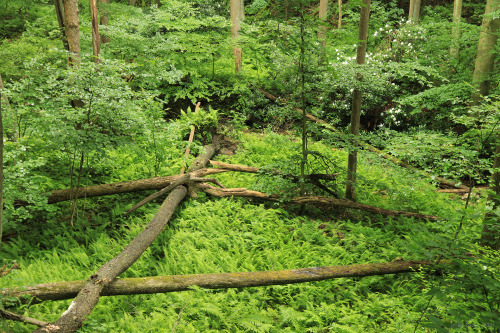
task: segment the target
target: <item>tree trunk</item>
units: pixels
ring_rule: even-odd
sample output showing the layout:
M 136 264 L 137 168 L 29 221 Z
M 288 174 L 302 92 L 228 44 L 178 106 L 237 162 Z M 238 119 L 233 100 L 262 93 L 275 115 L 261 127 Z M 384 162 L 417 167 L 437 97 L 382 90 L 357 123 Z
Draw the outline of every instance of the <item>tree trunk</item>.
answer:
M 500 219 L 493 213 L 489 213 L 485 215 L 484 225 L 481 236 L 481 244 L 484 246 L 488 246 L 496 250 L 500 250 Z M 494 170 L 491 181 L 491 193 L 488 198 L 493 204 L 493 210 L 500 208 L 500 145 L 500 132 L 497 135 L 497 141 L 494 159 L 494 164 L 493 166 Z
M 416 0 L 410 0 L 409 5 L 408 17 L 408 21 L 411 22 L 413 21 L 413 15 L 414 1 Z
M 11 107 L 7 96 L 2 93 L 4 86 L 3 79 L 0 73 L 0 102 L 3 103 L 3 109 L 8 112 L 2 113 L 6 121 L 7 125 L 6 124 L 5 134 L 9 140 L 13 142 L 17 142 L 19 135 L 19 129 L 18 124 L 17 117 Z
M 108 13 L 106 10 L 107 9 L 101 9 L 101 11 L 100 24 L 106 26 L 109 24 L 109 20 Z M 101 34 L 101 43 L 103 44 L 108 43 L 110 42 L 110 38 L 104 33 L 105 34 Z M 110 0 L 99 0 L 99 3 L 104 4 L 109 4 L 110 2 Z M 105 31 L 108 29 L 106 28 L 103 30 Z
M 242 51 L 237 45 L 238 33 L 240 29 L 240 24 L 242 13 L 241 14 L 242 5 L 241 0 L 230 0 L 230 13 L 232 25 L 231 26 L 231 36 L 232 40 L 235 45 L 233 50 L 235 62 L 235 71 L 236 75 L 241 69 L 242 65 Z
M 433 221 L 441 218 L 436 216 L 411 212 L 390 210 L 355 202 L 350 200 L 330 198 L 331 197 L 309 196 L 299 196 L 286 201 L 289 203 L 299 205 L 309 204 L 323 207 L 327 206 L 334 207 L 341 207 L 361 210 L 381 215 L 394 217 L 399 216 L 412 217 L 416 219 L 420 219 Z M 241 197 L 263 199 L 273 201 L 281 201 L 280 197 L 276 195 L 272 195 L 257 191 L 249 190 L 245 188 L 220 188 L 214 187 L 206 183 L 200 183 L 195 186 L 199 190 L 214 196 L 221 197 Z
M 70 56 L 70 64 L 75 65 L 79 64 L 80 56 L 80 40 L 79 35 L 78 0 L 64 0 L 64 19 L 65 33 L 71 55 Z
M 185 186 L 179 186 L 172 191 L 165 200 L 157 213 L 151 221 L 137 237 L 116 256 L 108 262 L 99 268 L 99 270 L 88 279 L 78 294 L 69 307 L 61 316 L 58 320 L 51 324 L 40 328 L 35 331 L 41 333 L 50 331 L 49 326 L 58 328 L 57 332 L 62 333 L 76 332 L 81 327 L 93 310 L 98 301 L 103 289 L 129 268 L 142 254 L 165 228 L 179 203 L 186 197 L 188 190 Z M 208 161 L 214 153 L 214 149 L 208 150 L 194 161 L 189 170 L 194 171 L 203 167 Z
M 93 197 L 100 196 L 149 190 L 159 190 L 168 186 L 180 178 L 179 174 L 173 176 L 161 177 L 132 181 L 98 185 L 69 189 L 57 190 L 47 193 L 49 204 L 70 200 L 75 197 L 84 197 L 88 198 Z M 224 172 L 227 170 L 217 169 L 200 169 L 193 173 L 197 177 L 202 177 L 208 175 Z M 21 206 L 25 204 L 21 202 L 16 202 L 16 206 Z
M 98 17 L 97 4 L 96 0 L 90 0 L 91 19 L 92 23 L 92 34 L 93 52 L 94 62 L 96 63 L 100 63 L 100 45 L 99 30 Z
M 201 288 L 214 289 L 239 288 L 299 283 L 339 278 L 357 277 L 416 272 L 423 268 L 431 268 L 435 266 L 435 261 L 393 261 L 386 263 L 356 264 L 343 266 L 331 266 L 313 267 L 291 270 L 225 273 L 178 275 L 135 278 L 116 279 L 103 288 L 101 296 L 131 295 L 175 292 L 188 290 L 196 286 Z M 0 290 L 0 295 L 7 297 L 18 297 L 22 303 L 36 304 L 43 301 L 52 300 L 52 301 L 69 299 L 75 297 L 85 284 L 85 280 L 77 280 L 42 284 L 18 288 Z M 441 265 L 447 265 L 449 262 L 442 260 Z
M 363 5 L 361 8 L 361 12 L 359 28 L 357 53 L 356 60 L 358 65 L 363 65 L 365 62 L 370 10 L 370 6 L 371 0 L 363 0 Z M 357 151 L 356 151 L 358 143 L 355 138 L 352 142 L 353 146 L 348 158 L 348 165 L 346 187 L 346 198 L 355 201 L 356 197 L 355 185 L 356 181 L 357 157 Z M 351 134 L 356 137 L 359 133 L 362 98 L 362 93 L 361 88 L 356 87 L 353 92 L 352 103 L 351 121 L 350 130 Z M 356 77 L 359 81 L 363 80 L 362 76 L 359 72 Z
M 446 186 L 459 188 L 468 191 L 469 189 L 468 187 L 454 182 L 441 177 L 437 177 L 426 172 L 418 169 L 394 157 L 363 141 L 359 141 L 359 143 L 363 148 L 368 150 L 377 154 L 381 157 L 390 161 L 400 166 L 408 169 L 437 181 Z M 309 120 L 317 123 L 322 126 L 326 129 L 332 132 L 337 133 L 342 133 L 340 131 L 330 124 L 309 114 L 305 114 L 304 111 L 298 108 L 292 108 L 295 110 L 306 116 Z M 277 97 L 261 89 L 258 90 L 265 95 L 269 99 L 273 101 L 277 101 L 279 99 Z
M 500 0 L 488 0 L 487 2 L 478 44 L 478 48 L 473 76 L 473 83 L 475 87 L 478 87 L 478 92 L 473 95 L 473 103 L 478 105 L 482 98 L 482 96 L 488 95 L 490 87 L 490 76 L 493 71 L 494 67 L 495 54 L 494 51 L 497 39 L 497 34 L 500 24 L 500 18 L 496 17 L 492 19 L 492 13 L 500 9 Z
M 328 7 L 328 0 L 320 0 L 319 14 L 319 18 L 322 22 L 326 21 L 327 17 Z M 320 25 L 318 31 L 318 38 L 324 49 L 326 46 L 326 38 L 327 26 L 325 25 Z
M 417 24 L 419 23 L 420 12 L 421 4 L 421 0 L 414 0 L 413 3 L 412 19 L 412 23 Z
M 455 0 L 454 2 L 453 17 L 453 23 L 451 39 L 450 54 L 451 58 L 457 58 L 459 53 L 460 28 L 460 24 L 462 9 L 462 0 Z
M 54 1 L 55 5 L 55 9 L 59 27 L 60 29 L 62 42 L 63 42 L 64 49 L 69 52 L 69 47 L 68 42 L 66 38 L 65 32 L 64 13 L 64 7 L 63 0 L 56 0 Z M 69 63 L 69 59 L 68 57 L 68 61 Z
M 341 29 L 342 25 L 342 0 L 338 0 L 338 7 L 339 11 L 338 18 L 338 23 L 337 28 L 340 29 Z
M 129 0 L 129 4 L 132 6 L 135 6 L 137 4 L 137 0 Z
M 3 226 L 3 183 L 4 179 L 3 170 L 3 155 L 4 147 L 3 138 L 4 136 L 3 123 L 2 100 L 1 95 L 2 97 L 3 87 L 0 87 L 0 249 L 2 244 Z
M 142 254 L 164 229 L 178 204 L 184 199 L 187 193 L 186 187 L 181 186 L 173 190 L 164 202 L 155 216 L 145 228 L 121 253 L 105 264 L 93 275 L 87 280 L 70 306 L 53 325 L 60 328 L 57 332 L 65 333 L 70 332 L 75 332 L 82 326 L 84 322 L 91 313 L 98 301 L 103 288 L 107 286 L 132 265 Z M 45 326 L 33 332 L 46 332 Z

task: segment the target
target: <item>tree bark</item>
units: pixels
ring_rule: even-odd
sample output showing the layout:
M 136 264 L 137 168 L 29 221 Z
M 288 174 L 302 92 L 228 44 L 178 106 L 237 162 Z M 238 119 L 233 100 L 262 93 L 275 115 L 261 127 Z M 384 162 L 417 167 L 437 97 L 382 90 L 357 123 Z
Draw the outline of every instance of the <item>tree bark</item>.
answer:
M 242 6 L 241 0 L 230 0 L 230 15 L 232 24 L 231 27 L 231 37 L 235 45 L 233 50 L 235 62 L 235 71 L 236 75 L 241 69 L 242 65 L 242 50 L 238 47 L 236 43 L 237 43 L 238 33 L 240 29 L 240 24 L 242 13 L 241 14 Z
M 95 0 L 90 0 L 91 19 L 92 23 L 92 36 L 93 52 L 94 62 L 96 63 L 100 63 L 100 48 L 99 27 L 98 20 L 97 1 Z
M 500 0 L 488 0 L 487 2 L 478 44 L 478 48 L 473 76 L 473 82 L 474 86 L 479 88 L 477 93 L 473 94 L 473 103 L 477 105 L 481 102 L 482 96 L 488 95 L 490 87 L 490 76 L 493 71 L 494 67 L 495 54 L 494 51 L 497 39 L 497 32 L 500 26 L 500 17 L 492 18 L 492 13 L 500 9 Z
M 420 12 L 421 4 L 421 0 L 415 0 L 413 1 L 412 18 L 412 23 L 417 24 L 419 23 Z
M 173 175 L 175 176 L 159 177 L 133 181 L 105 184 L 70 189 L 58 190 L 47 193 L 49 204 L 70 200 L 75 197 L 87 197 L 85 198 L 100 196 L 150 190 L 160 190 L 168 186 L 173 182 L 179 179 L 180 175 Z M 226 172 L 226 170 L 216 169 L 200 169 L 193 173 L 197 177 L 201 177 L 212 174 Z M 21 202 L 17 202 L 16 205 L 21 206 L 25 204 Z
M 60 28 L 61 36 L 61 37 L 65 51 L 70 51 L 67 39 L 66 38 L 65 32 L 64 13 L 64 7 L 63 0 L 56 0 L 54 1 L 55 5 L 55 9 L 59 27 Z M 68 61 L 69 63 L 69 59 L 68 57 Z
M 101 9 L 101 11 L 100 24 L 106 26 L 109 24 L 109 20 L 108 13 L 106 9 Z M 110 38 L 104 33 L 102 34 L 101 35 L 101 43 L 103 44 L 108 43 L 110 42 Z M 110 2 L 110 0 L 99 0 L 99 3 L 102 4 L 109 4 Z M 107 29 L 108 28 L 103 29 L 106 31 Z
M 365 61 L 369 21 L 370 9 L 371 0 L 363 0 L 363 5 L 361 8 L 361 12 L 359 28 L 357 53 L 356 60 L 358 65 L 363 65 Z M 353 146 L 348 158 L 348 164 L 346 186 L 346 198 L 356 202 L 356 193 L 355 189 L 357 166 L 357 153 L 358 139 L 351 140 Z M 350 133 L 356 138 L 359 134 L 360 120 L 362 101 L 362 93 L 361 88 L 357 87 L 353 91 L 351 116 Z M 357 80 L 362 81 L 363 79 L 361 74 L 357 72 Z
M 182 186 L 173 190 L 164 202 L 155 216 L 142 232 L 118 255 L 110 261 L 99 268 L 99 270 L 88 279 L 68 309 L 51 325 L 60 328 L 56 331 L 62 333 L 71 332 L 75 332 L 82 326 L 84 322 L 91 313 L 98 301 L 103 288 L 108 285 L 118 276 L 130 267 L 143 253 L 163 230 L 173 213 L 178 204 L 184 199 L 187 193 L 186 187 Z M 33 332 L 46 332 L 45 326 Z
M 179 180 L 182 176 L 178 175 L 172 175 L 174 176 L 160 177 L 133 181 L 105 184 L 69 189 L 57 190 L 47 193 L 48 197 L 48 203 L 51 204 L 70 200 L 75 197 L 86 197 L 86 198 L 116 194 L 127 193 L 150 190 L 161 190 Z M 200 178 L 209 175 L 231 171 L 235 171 L 255 173 L 261 172 L 261 169 L 253 167 L 232 164 L 215 161 L 210 162 L 219 168 L 203 168 L 191 173 L 193 177 Z M 306 179 L 323 180 L 334 180 L 339 174 L 312 174 L 305 177 Z M 279 175 L 285 178 L 297 178 L 296 176 L 285 174 L 281 174 L 279 170 L 270 171 L 276 175 Z M 14 206 L 22 206 L 26 204 L 18 201 Z
M 418 169 L 394 157 L 363 141 L 358 141 L 359 145 L 365 149 L 378 154 L 379 156 L 392 162 L 400 166 L 408 169 L 420 174 L 424 175 L 437 181 L 446 186 L 460 188 L 468 191 L 470 189 L 468 187 L 454 182 L 441 177 L 437 177 L 430 174 L 424 171 Z M 304 116 L 311 121 L 315 122 L 323 127 L 328 130 L 335 133 L 343 133 L 330 124 L 309 114 L 307 114 Z M 269 99 L 273 101 L 277 101 L 279 99 L 277 97 L 261 89 L 257 89 Z M 305 112 L 298 108 L 293 107 L 294 110 L 302 114 Z
M 3 168 L 3 160 L 4 144 L 3 140 L 4 134 L 3 123 L 2 100 L 3 87 L 0 87 L 0 249 L 2 245 L 3 225 L 3 205 L 4 207 L 3 198 L 3 183 L 4 179 Z
M 121 253 L 99 268 L 99 270 L 88 279 L 80 291 L 67 310 L 62 314 L 60 318 L 53 323 L 38 329 L 34 332 L 45 332 L 56 329 L 58 333 L 64 333 L 75 332 L 81 327 L 96 305 L 103 289 L 131 266 L 153 242 L 164 229 L 179 203 L 184 199 L 189 190 L 184 186 L 179 186 L 171 192 L 165 200 L 157 213 L 145 228 Z M 201 161 L 206 160 L 207 162 L 212 155 L 207 156 L 211 152 L 207 151 L 202 155 L 200 159 L 195 160 L 190 169 L 194 171 L 203 166 Z M 215 150 L 211 150 L 212 154 Z
M 483 229 L 481 235 L 481 244 L 484 246 L 488 246 L 493 249 L 500 250 L 500 219 L 493 213 L 487 213 L 485 216 Z M 500 167 L 500 132 L 497 135 L 497 141 L 494 159 L 494 164 L 493 166 L 494 170 L 491 181 L 491 188 L 492 192 L 488 198 L 493 204 L 493 209 L 498 209 L 500 206 Z
M 116 279 L 103 288 L 101 295 L 106 296 L 148 294 L 185 291 L 195 286 L 211 289 L 242 288 L 275 285 L 279 285 L 317 281 L 339 278 L 358 277 L 415 272 L 422 268 L 430 268 L 435 267 L 435 261 L 394 261 L 386 263 L 359 264 L 342 266 L 333 266 L 311 267 L 299 269 L 276 271 L 244 272 L 161 276 L 152 277 Z M 52 301 L 69 299 L 75 297 L 85 284 L 85 280 L 41 284 L 18 288 L 0 290 L 0 295 L 7 297 L 17 297 L 24 303 L 36 304 L 48 300 Z M 447 265 L 448 261 L 442 260 L 440 264 Z
M 462 9 L 462 0 L 454 0 L 453 19 L 453 23 L 451 39 L 450 54 L 451 58 L 457 58 L 459 53 L 460 29 L 460 24 Z
M 338 21 L 337 28 L 340 29 L 341 29 L 342 25 L 342 0 L 338 0 L 338 10 L 339 8 Z
M 70 64 L 75 65 L 79 64 L 80 56 L 80 40 L 79 35 L 78 0 L 64 0 L 64 19 L 65 33 L 71 55 L 70 56 Z
M 411 22 L 413 21 L 413 12 L 414 4 L 414 0 L 410 0 L 409 4 L 408 21 Z
M 328 6 L 328 0 L 320 0 L 319 15 L 319 19 L 323 22 L 325 22 L 327 18 Z M 326 46 L 326 38 L 327 26 L 323 24 L 322 23 L 319 27 L 318 32 L 318 38 L 321 43 L 323 48 L 327 47 Z
M 0 99 L 3 104 L 3 108 L 5 112 L 3 114 L 7 124 L 6 123 L 5 134 L 9 140 L 13 142 L 17 142 L 19 135 L 19 129 L 16 115 L 14 111 L 10 106 L 9 100 L 7 96 L 2 92 L 5 88 L 1 74 L 0 75 Z
M 292 204 L 296 204 L 300 205 L 305 204 L 342 207 L 361 210 L 392 217 L 399 216 L 412 217 L 418 219 L 425 219 L 433 221 L 440 219 L 440 217 L 429 215 L 411 212 L 389 210 L 364 204 L 362 204 L 349 200 L 326 197 L 314 196 L 303 196 L 290 199 L 288 202 Z M 205 183 L 196 184 L 196 188 L 211 195 L 219 197 L 242 197 L 262 199 L 273 201 L 279 201 L 280 197 L 276 195 L 271 195 L 258 191 L 248 190 L 245 188 L 217 188 Z

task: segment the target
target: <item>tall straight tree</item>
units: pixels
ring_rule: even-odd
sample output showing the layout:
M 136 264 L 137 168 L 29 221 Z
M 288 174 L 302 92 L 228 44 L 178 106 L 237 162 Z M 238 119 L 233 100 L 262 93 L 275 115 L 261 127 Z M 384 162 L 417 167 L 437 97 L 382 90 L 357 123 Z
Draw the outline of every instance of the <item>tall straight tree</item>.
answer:
M 487 213 L 485 216 L 484 226 L 481 235 L 481 244 L 485 245 L 497 250 L 500 250 L 500 222 L 497 215 L 496 217 L 494 213 Z M 496 137 L 497 140 L 493 166 L 494 170 L 491 180 L 491 185 L 490 187 L 492 192 L 488 198 L 493 204 L 493 209 L 497 209 L 500 208 L 500 169 L 500 132 L 498 129 Z
M 338 0 L 338 8 L 339 12 L 338 17 L 338 21 L 337 28 L 340 29 L 341 29 L 342 25 L 342 0 Z
M 458 57 L 459 50 L 460 28 L 460 24 L 462 9 L 462 0 L 455 0 L 454 2 L 453 17 L 453 23 L 451 41 L 450 51 L 450 55 L 453 59 L 454 58 Z
M 59 26 L 61 32 L 61 36 L 65 50 L 69 52 L 69 48 L 67 40 L 65 34 L 64 12 L 64 7 L 63 0 L 56 0 L 54 1 L 56 14 Z
M 3 91 L 2 92 L 3 88 L 4 87 L 0 88 L 0 248 L 1 248 L 3 229 L 3 178 L 4 180 L 3 171 L 3 149 L 4 151 L 3 135 L 4 131 L 3 130 L 3 123 L 2 102 L 2 98 L 1 98 Z
M 500 9 L 500 0 L 488 0 L 487 2 L 478 44 L 478 48 L 473 76 L 473 83 L 477 89 L 473 96 L 473 105 L 479 105 L 483 96 L 487 96 L 490 89 L 490 77 L 494 67 L 495 54 L 494 51 L 497 41 L 500 28 L 500 18 L 492 14 Z M 500 249 L 500 223 L 497 218 L 492 214 L 486 214 L 485 221 L 481 236 L 481 243 L 496 249 Z M 497 140 L 494 158 L 494 171 L 492 177 L 492 194 L 488 197 L 493 203 L 494 208 L 500 207 L 500 201 L 498 197 L 500 194 L 500 174 L 498 170 L 500 167 L 500 131 L 496 129 L 497 134 L 494 134 Z
M 358 43 L 356 61 L 358 65 L 363 65 L 365 61 L 368 32 L 370 9 L 371 0 L 363 0 L 361 10 L 358 39 Z M 356 193 L 355 189 L 357 165 L 357 152 L 356 148 L 357 144 L 357 140 L 355 138 L 352 142 L 354 146 L 348 157 L 348 166 L 346 186 L 346 198 L 355 201 L 356 199 Z M 360 119 L 362 100 L 362 88 L 356 87 L 353 92 L 352 102 L 351 119 L 350 132 L 355 137 L 359 135 Z M 363 80 L 362 74 L 358 73 L 356 78 L 360 81 Z
M 421 0 L 410 0 L 409 10 L 409 14 L 408 19 L 410 22 L 411 23 L 418 23 L 420 14 Z
M 322 22 L 326 21 L 328 9 L 328 0 L 320 0 L 319 15 L 319 17 Z M 321 43 L 323 47 L 326 47 L 326 38 L 327 26 L 323 24 L 322 23 L 319 27 L 318 32 L 318 38 Z
M 95 0 L 90 0 L 91 19 L 92 23 L 92 34 L 93 52 L 94 62 L 96 63 L 100 63 L 100 47 L 99 30 L 97 6 L 97 1 Z
M 244 8 L 242 4 L 243 0 L 230 0 L 230 15 L 232 24 L 231 27 L 231 36 L 234 43 L 236 43 L 239 31 L 241 27 L 240 24 L 242 18 L 244 14 L 242 13 Z M 236 44 L 233 49 L 235 60 L 235 73 L 237 73 L 241 70 L 242 64 L 242 51 Z
M 478 92 L 473 96 L 474 104 L 479 104 L 481 97 L 488 95 L 490 87 L 490 76 L 493 71 L 495 57 L 494 50 L 497 40 L 498 35 L 497 35 L 500 25 L 500 18 L 492 16 L 494 15 L 492 14 L 500 9 L 500 0 L 488 0 L 486 6 L 485 12 L 482 24 L 475 63 L 475 67 L 473 75 L 473 84 L 478 88 Z
M 70 56 L 70 64 L 78 64 L 80 57 L 80 40 L 79 35 L 78 0 L 64 0 L 64 19 L 65 33 L 71 55 Z

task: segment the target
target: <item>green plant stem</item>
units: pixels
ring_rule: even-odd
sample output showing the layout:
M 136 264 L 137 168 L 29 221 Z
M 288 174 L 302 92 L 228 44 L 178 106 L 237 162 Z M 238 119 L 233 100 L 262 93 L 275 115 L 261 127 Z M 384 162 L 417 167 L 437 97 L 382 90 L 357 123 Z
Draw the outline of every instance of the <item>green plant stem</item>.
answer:
M 2 242 L 3 226 L 3 177 L 4 179 L 3 172 L 3 149 L 4 151 L 3 136 L 4 131 L 3 128 L 3 117 L 1 99 L 2 101 L 1 95 L 2 97 L 2 89 L 0 89 L 0 137 L 1 135 L 0 142 L 0 249 L 1 247 Z
M 301 40 L 300 49 L 299 70 L 301 81 L 301 103 L 304 109 L 306 105 L 305 92 L 305 75 L 304 71 L 305 53 L 305 41 L 304 36 L 305 32 L 304 25 L 303 6 L 301 9 L 301 18 L 300 32 Z M 304 112 L 302 116 L 302 155 L 300 167 L 301 172 L 300 179 L 301 177 L 300 191 L 302 195 L 305 195 L 305 166 L 307 162 L 307 120 Z

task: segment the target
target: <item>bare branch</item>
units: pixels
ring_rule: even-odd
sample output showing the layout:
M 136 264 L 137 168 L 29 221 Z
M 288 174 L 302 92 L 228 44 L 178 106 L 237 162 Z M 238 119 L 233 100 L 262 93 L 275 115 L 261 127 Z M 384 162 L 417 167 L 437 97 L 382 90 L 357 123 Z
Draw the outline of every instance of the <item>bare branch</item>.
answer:
M 400 216 L 413 217 L 417 219 L 437 220 L 441 217 L 411 212 L 390 210 L 389 210 L 355 202 L 350 200 L 316 196 L 303 196 L 290 199 L 289 202 L 295 204 L 306 204 L 321 205 L 336 206 L 362 210 L 387 216 Z M 227 197 L 231 196 L 242 197 L 248 197 L 264 199 L 274 201 L 278 201 L 281 197 L 274 195 L 270 195 L 258 191 L 248 190 L 244 188 L 228 189 L 222 189 L 211 186 L 205 183 L 202 183 L 197 185 L 199 189 L 205 192 L 218 197 Z
M 8 311 L 4 309 L 0 308 L 0 318 L 5 318 L 3 319 L 18 321 L 23 322 L 40 327 L 42 327 L 48 325 L 49 323 L 25 316 L 17 314 L 13 312 Z

